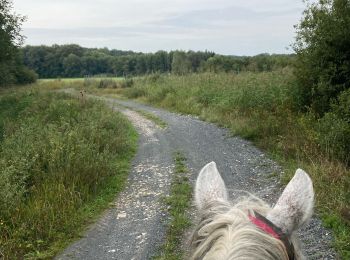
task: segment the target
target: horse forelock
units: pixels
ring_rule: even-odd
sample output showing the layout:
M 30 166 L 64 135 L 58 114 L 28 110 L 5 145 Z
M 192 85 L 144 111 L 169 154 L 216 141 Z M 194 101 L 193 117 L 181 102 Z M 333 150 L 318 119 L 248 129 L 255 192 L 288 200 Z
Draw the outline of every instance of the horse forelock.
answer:
M 239 202 L 233 205 L 227 202 L 219 201 L 213 201 L 205 206 L 201 211 L 201 220 L 193 233 L 191 241 L 192 249 L 192 255 L 191 259 L 218 259 L 222 260 L 231 259 L 289 259 L 283 242 L 260 229 L 250 221 L 249 216 L 257 212 L 265 217 L 271 208 L 261 200 L 255 197 L 249 197 L 240 200 Z M 302 255 L 296 251 L 296 259 L 301 259 Z M 290 238 L 295 246 L 297 243 L 295 239 Z

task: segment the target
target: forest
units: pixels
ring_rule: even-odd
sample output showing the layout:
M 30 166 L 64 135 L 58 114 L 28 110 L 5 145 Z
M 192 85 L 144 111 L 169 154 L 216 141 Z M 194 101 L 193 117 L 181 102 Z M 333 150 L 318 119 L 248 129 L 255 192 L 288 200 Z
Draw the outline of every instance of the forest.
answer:
M 25 65 L 37 72 L 40 78 L 77 77 L 85 77 L 98 75 L 123 77 L 156 73 L 173 73 L 179 75 L 195 72 L 231 72 L 252 71 L 256 72 L 269 71 L 279 68 L 283 68 L 292 64 L 294 55 L 282 54 L 262 54 L 251 57 L 247 56 L 234 56 L 220 55 L 210 51 L 158 51 L 154 53 L 142 53 L 130 51 L 114 50 L 110 50 L 106 48 L 85 48 L 75 44 L 70 44 L 66 45 L 40 46 L 26 46 L 20 50 Z

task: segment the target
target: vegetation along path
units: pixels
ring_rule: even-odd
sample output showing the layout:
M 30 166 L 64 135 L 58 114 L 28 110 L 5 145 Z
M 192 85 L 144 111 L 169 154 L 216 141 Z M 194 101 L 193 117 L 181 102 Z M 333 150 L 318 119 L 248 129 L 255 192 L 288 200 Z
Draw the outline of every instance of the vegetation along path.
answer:
M 57 259 L 148 259 L 157 254 L 157 250 L 165 238 L 167 217 L 161 198 L 169 192 L 170 182 L 173 169 L 173 151 L 181 151 L 187 159 L 187 164 L 191 173 L 191 181 L 193 182 L 200 169 L 208 162 L 215 161 L 226 184 L 232 198 L 237 197 L 242 189 L 254 194 L 273 204 L 283 188 L 279 185 L 279 177 L 283 170 L 259 150 L 246 141 L 238 137 L 231 137 L 229 131 L 191 116 L 180 115 L 133 102 L 108 98 L 107 100 L 114 108 L 122 111 L 132 122 L 140 133 L 139 150 L 133 162 L 133 167 L 125 191 L 121 193 L 112 208 L 106 212 L 99 222 L 92 226 L 82 239 L 68 247 Z M 303 242 L 305 254 L 308 259 L 337 259 L 336 254 L 331 247 L 332 239 L 331 233 L 322 226 L 316 215 L 307 226 L 300 231 L 300 236 Z M 134 111 L 143 111 L 154 114 L 167 124 L 166 128 L 162 128 Z

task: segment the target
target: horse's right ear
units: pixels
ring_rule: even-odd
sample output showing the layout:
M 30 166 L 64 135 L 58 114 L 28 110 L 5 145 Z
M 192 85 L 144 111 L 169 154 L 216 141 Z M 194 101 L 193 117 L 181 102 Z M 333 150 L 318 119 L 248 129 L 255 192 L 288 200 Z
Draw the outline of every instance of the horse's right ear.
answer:
M 204 166 L 200 172 L 197 178 L 195 188 L 195 202 L 198 209 L 201 209 L 208 203 L 215 200 L 227 201 L 228 197 L 227 191 L 224 182 L 219 173 L 216 167 L 215 162 L 211 162 Z
M 306 172 L 300 169 L 298 169 L 293 177 L 284 190 L 273 209 L 267 214 L 266 218 L 268 219 L 277 226 L 281 228 L 283 232 L 290 235 L 291 233 L 297 229 L 311 218 L 313 212 L 314 198 L 314 193 L 312 181 Z

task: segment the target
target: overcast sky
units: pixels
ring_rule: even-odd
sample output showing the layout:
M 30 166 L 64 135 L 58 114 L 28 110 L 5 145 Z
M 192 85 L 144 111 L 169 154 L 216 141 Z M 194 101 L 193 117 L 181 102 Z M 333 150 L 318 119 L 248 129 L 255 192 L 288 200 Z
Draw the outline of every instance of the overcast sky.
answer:
M 18 14 L 26 15 L 28 19 L 23 26 L 23 33 L 27 38 L 25 44 L 35 45 L 46 44 L 46 45 L 76 43 L 86 47 L 106 47 L 115 49 L 154 52 L 158 50 L 208 50 L 223 54 L 244 55 L 252 55 L 265 52 L 272 53 L 290 53 L 290 44 L 294 41 L 295 33 L 293 25 L 298 24 L 305 6 L 301 0 L 140 0 L 14 0 L 14 9 Z

